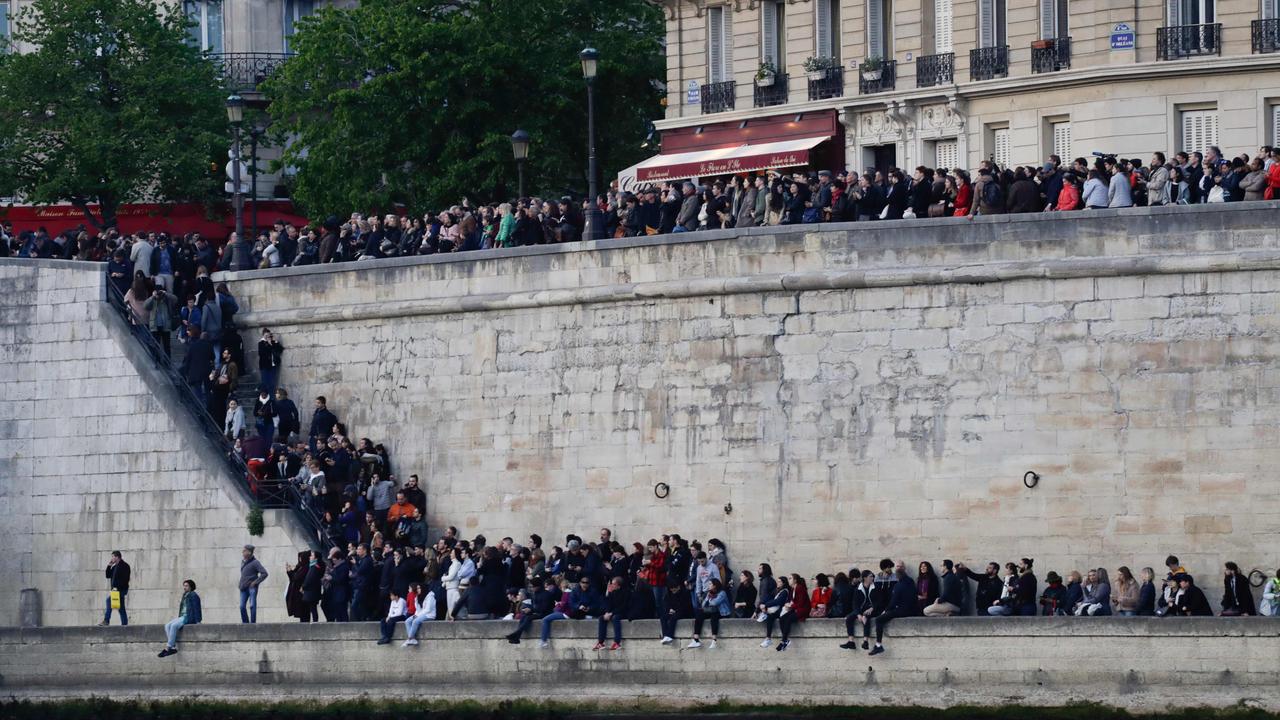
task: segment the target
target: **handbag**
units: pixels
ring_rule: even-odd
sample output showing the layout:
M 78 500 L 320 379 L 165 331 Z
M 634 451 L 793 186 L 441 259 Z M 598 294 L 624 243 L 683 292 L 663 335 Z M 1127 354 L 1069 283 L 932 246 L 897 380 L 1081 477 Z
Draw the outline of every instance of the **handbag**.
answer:
M 932 218 L 939 217 L 944 217 L 946 214 L 946 201 L 940 201 L 930 205 L 928 211 L 928 217 Z
M 823 604 L 812 607 L 810 614 L 810 618 L 826 618 L 828 615 L 828 606 Z
M 817 208 L 806 208 L 802 215 L 802 223 L 808 224 L 819 223 L 819 214 Z
M 121 607 L 121 592 L 117 589 L 110 589 L 110 607 L 115 610 L 119 610 Z
M 913 219 L 917 217 L 913 209 L 909 207 L 903 212 L 903 219 Z
M 890 208 L 887 203 L 883 208 L 879 214 L 879 219 L 883 220 L 887 218 Z

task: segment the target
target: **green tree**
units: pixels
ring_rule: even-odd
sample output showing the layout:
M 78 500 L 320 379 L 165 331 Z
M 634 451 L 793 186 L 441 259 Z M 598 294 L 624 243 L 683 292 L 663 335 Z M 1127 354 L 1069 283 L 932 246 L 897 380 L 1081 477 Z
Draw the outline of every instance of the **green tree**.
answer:
M 149 0 L 37 0 L 17 15 L 12 38 L 17 48 L 30 50 L 0 57 L 0 125 L 5 129 L 0 144 L 0 187 L 10 187 L 27 200 L 39 204 L 69 202 L 81 210 L 90 224 L 101 229 L 113 225 L 120 204 L 139 201 L 212 201 L 220 189 L 220 177 L 211 170 L 211 161 L 224 160 L 228 134 L 218 66 L 187 43 L 188 20 L 172 6 L 158 6 Z M 99 205 L 96 216 L 89 205 Z
M 299 168 L 292 196 L 312 215 L 339 214 L 405 203 L 414 210 L 437 209 L 467 195 L 482 201 L 508 198 L 517 191 L 509 135 L 520 127 L 533 137 L 526 170 L 526 191 L 558 194 L 567 190 L 587 190 L 586 91 L 577 52 L 590 45 L 602 54 L 596 93 L 598 155 L 604 177 L 644 157 L 640 146 L 653 120 L 661 113 L 661 80 L 665 73 L 662 9 L 645 0 L 365 0 L 355 8 L 327 8 L 304 20 L 290 43 L 298 52 L 266 85 L 275 130 L 290 141 L 281 163 Z

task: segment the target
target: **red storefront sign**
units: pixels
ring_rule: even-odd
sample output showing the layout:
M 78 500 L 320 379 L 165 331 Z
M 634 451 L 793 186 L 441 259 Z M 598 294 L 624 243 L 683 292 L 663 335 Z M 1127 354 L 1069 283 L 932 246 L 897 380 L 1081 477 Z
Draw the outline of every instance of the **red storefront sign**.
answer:
M 117 226 L 121 233 L 148 232 L 164 232 L 174 236 L 196 231 L 212 240 L 223 240 L 235 229 L 235 217 L 229 207 L 209 219 L 205 206 L 196 203 L 162 204 L 139 203 L 122 205 L 117 211 Z M 0 207 L 0 219 L 12 222 L 16 232 L 45 228 L 51 235 L 83 226 L 91 234 L 98 234 L 80 209 L 70 205 L 50 205 L 46 206 L 18 206 Z M 295 212 L 292 202 L 285 200 L 258 201 L 258 228 L 269 227 L 279 218 L 297 226 L 305 226 L 308 220 Z M 246 203 L 244 213 L 246 232 L 251 232 L 251 203 Z M 98 218 L 99 208 L 91 204 L 90 208 Z

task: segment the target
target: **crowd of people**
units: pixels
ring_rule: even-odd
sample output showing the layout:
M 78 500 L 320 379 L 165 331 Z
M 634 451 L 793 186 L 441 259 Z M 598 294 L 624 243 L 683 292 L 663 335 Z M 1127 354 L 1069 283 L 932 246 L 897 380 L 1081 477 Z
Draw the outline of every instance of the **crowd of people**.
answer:
M 1227 159 L 1216 146 L 1201 152 L 1155 153 L 1147 160 L 1104 155 L 1065 162 L 1053 154 L 1040 166 L 1002 167 L 986 159 L 974 174 L 958 168 L 869 169 L 864 172 L 811 170 L 786 174 L 776 171 L 648 185 L 633 192 L 613 189 L 595 198 L 601 219 L 600 237 L 633 237 L 712 229 L 825 222 L 852 222 L 1263 200 L 1280 196 L 1280 148 L 1265 147 Z M 418 216 L 400 211 L 382 214 L 353 213 L 344 220 L 334 216 L 302 228 L 280 220 L 251 237 L 230 236 L 216 246 L 194 232 L 171 238 L 161 232 L 124 234 L 112 229 L 94 236 L 82 227 L 52 235 L 42 229 L 14 234 L 11 225 L 0 224 L 0 256 L 79 259 L 131 265 L 129 270 L 112 278 L 130 280 L 135 269 L 151 276 L 173 276 L 180 286 L 165 288 L 183 298 L 180 285 L 217 270 L 249 270 L 571 242 L 589 237 L 590 199 L 532 197 L 476 206 L 465 199 L 447 209 Z M 161 251 L 135 250 L 140 244 Z

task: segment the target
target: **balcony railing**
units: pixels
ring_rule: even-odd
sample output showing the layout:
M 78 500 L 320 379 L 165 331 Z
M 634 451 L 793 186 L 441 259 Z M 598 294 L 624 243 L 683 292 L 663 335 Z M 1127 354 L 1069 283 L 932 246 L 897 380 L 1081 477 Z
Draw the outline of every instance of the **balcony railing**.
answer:
M 970 64 L 971 80 L 978 81 L 1006 77 L 1008 73 L 1008 45 L 994 47 L 978 48 L 970 51 Z
M 222 53 L 209 56 L 221 65 L 223 75 L 228 90 L 255 90 L 293 54 L 283 53 Z
M 773 78 L 773 82 L 768 85 L 762 85 L 757 81 L 754 90 L 754 107 L 768 107 L 786 104 L 788 100 L 789 74 L 775 74 Z
M 1252 53 L 1271 53 L 1280 52 L 1280 19 L 1265 19 L 1261 20 L 1253 20 L 1251 25 Z
M 1222 26 L 1219 22 L 1211 24 L 1174 26 L 1159 28 L 1157 32 L 1157 57 L 1161 60 L 1170 60 L 1197 56 L 1221 54 L 1221 36 Z
M 844 79 L 842 66 L 825 70 L 821 78 L 808 78 L 808 97 L 810 101 L 841 97 L 844 93 Z
M 954 83 L 954 75 L 955 58 L 954 53 L 941 53 L 919 57 L 916 62 L 916 81 L 917 87 L 923 88 Z
M 735 109 L 736 81 L 729 81 L 702 84 L 701 89 L 702 114 L 716 113 Z
M 1069 69 L 1071 65 L 1071 38 L 1066 36 L 1061 38 L 1041 40 L 1033 44 L 1031 50 L 1032 73 L 1049 73 Z
M 893 90 L 896 84 L 896 60 L 884 60 L 878 73 L 859 70 L 859 93 L 863 95 Z

